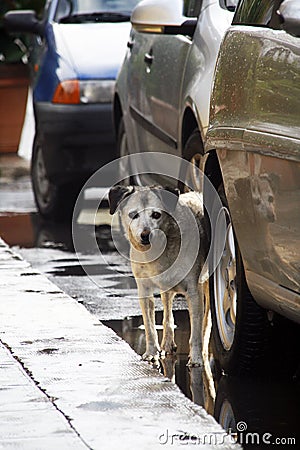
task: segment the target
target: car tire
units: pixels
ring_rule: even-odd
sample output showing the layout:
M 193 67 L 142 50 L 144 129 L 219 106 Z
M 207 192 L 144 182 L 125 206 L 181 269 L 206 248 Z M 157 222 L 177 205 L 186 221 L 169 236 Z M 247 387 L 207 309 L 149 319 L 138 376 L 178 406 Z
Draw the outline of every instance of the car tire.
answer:
M 34 140 L 31 167 L 31 175 L 34 197 L 40 215 L 46 219 L 61 222 L 71 220 L 76 201 L 80 192 L 80 186 L 69 183 L 67 184 L 58 185 L 52 182 L 48 177 L 45 162 L 44 160 L 41 140 L 37 134 Z
M 211 244 L 212 248 L 212 257 L 210 263 L 210 273 L 209 286 L 212 320 L 212 341 L 213 351 L 216 362 L 226 374 L 235 375 L 257 373 L 263 370 L 268 350 L 268 343 L 270 339 L 271 326 L 268 320 L 267 312 L 256 303 L 251 294 L 246 282 L 242 258 L 235 235 L 224 190 L 223 184 L 217 189 L 222 205 L 221 209 L 224 215 L 216 214 L 216 222 L 212 228 Z M 225 240 L 224 237 L 224 225 L 226 221 Z
M 292 436 L 296 439 L 298 427 L 299 427 L 298 412 L 299 398 L 295 389 L 295 383 L 291 382 L 280 383 L 273 379 L 261 380 L 246 378 L 240 378 L 223 376 L 218 381 L 213 416 L 223 429 L 230 433 L 244 448 L 253 449 L 258 449 L 270 448 L 272 443 L 275 443 L 275 438 L 283 436 Z M 271 438 L 269 443 L 264 445 L 262 439 L 258 439 L 265 435 L 267 439 Z M 283 444 L 282 449 L 287 448 Z M 267 429 L 269 434 L 265 434 Z
M 230 433 L 230 435 L 240 443 L 243 436 L 239 433 L 257 431 L 257 427 L 265 427 L 266 420 L 262 422 L 262 415 L 261 411 L 268 408 L 268 403 L 271 399 L 265 398 L 263 394 L 260 390 L 263 383 L 259 383 L 246 379 L 239 380 L 235 377 L 222 376 L 218 383 L 213 416 L 226 432 Z M 262 394 L 260 398 L 252 394 L 258 390 Z M 265 405 L 261 399 L 265 399 Z
M 203 180 L 200 174 L 199 170 L 202 170 L 201 163 L 203 159 L 203 145 L 200 132 L 197 127 L 191 134 L 187 140 L 184 146 L 183 153 L 183 159 L 189 162 L 188 170 L 186 172 L 186 165 L 182 166 L 182 169 L 180 173 L 180 180 L 178 186 L 181 192 L 186 192 L 191 190 L 199 192 L 202 192 L 203 186 Z

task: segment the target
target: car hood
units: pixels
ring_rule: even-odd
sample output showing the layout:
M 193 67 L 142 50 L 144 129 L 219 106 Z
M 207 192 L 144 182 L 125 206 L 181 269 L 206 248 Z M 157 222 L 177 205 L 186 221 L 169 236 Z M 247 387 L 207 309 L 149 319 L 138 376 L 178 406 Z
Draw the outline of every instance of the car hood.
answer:
M 124 58 L 131 25 L 129 21 L 120 23 L 70 24 L 53 24 L 53 32 L 57 55 L 63 60 L 79 79 L 102 78 L 115 79 L 117 75 L 119 68 Z

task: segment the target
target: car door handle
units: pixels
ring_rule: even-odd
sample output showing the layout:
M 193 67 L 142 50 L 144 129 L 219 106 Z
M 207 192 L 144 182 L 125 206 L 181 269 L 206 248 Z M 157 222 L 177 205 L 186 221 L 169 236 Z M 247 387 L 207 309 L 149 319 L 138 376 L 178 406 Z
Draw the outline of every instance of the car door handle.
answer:
M 127 43 L 127 47 L 130 49 L 132 49 L 134 45 L 134 41 L 133 40 L 129 40 Z
M 148 64 L 152 64 L 152 63 L 154 59 L 154 55 L 153 57 L 152 52 L 148 52 L 150 53 L 145 53 L 144 58 L 144 62 L 146 62 Z

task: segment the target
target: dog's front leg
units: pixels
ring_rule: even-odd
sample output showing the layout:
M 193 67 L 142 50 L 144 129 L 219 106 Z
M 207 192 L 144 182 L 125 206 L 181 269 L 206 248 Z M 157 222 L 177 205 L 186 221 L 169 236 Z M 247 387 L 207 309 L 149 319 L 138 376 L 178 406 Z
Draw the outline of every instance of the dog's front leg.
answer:
M 139 295 L 139 299 L 142 312 L 143 320 L 145 328 L 146 342 L 146 352 L 142 355 L 143 360 L 147 360 L 150 361 L 154 359 L 158 359 L 159 355 L 160 349 L 158 341 L 158 337 L 155 325 L 155 303 L 153 295 L 147 296 Z M 140 289 L 139 292 L 140 295 Z
M 174 338 L 174 321 L 172 307 L 174 294 L 171 292 L 165 292 L 161 294 L 161 298 L 163 305 L 164 310 L 163 323 L 163 336 L 161 348 L 165 354 L 171 354 L 175 352 L 177 348 Z
M 188 289 L 186 296 L 189 310 L 191 331 L 189 343 L 190 345 L 190 351 L 188 365 L 191 366 L 199 366 L 203 365 L 202 350 L 202 334 L 203 312 L 203 305 L 202 290 L 200 286 L 196 286 Z

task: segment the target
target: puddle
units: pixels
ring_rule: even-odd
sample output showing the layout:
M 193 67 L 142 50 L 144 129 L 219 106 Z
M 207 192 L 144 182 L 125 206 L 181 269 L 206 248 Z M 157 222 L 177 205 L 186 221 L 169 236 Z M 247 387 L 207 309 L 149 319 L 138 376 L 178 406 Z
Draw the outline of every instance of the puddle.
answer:
M 103 288 L 107 285 L 111 286 L 114 290 L 129 289 L 136 289 L 137 287 L 135 280 L 130 271 L 129 273 L 119 269 L 119 265 L 110 262 L 109 264 L 94 264 L 86 262 L 83 266 L 79 264 L 77 259 L 71 260 L 57 259 L 49 262 L 54 264 L 54 268 L 45 272 L 54 277 L 82 277 L 87 275 L 94 277 L 101 276 Z M 67 265 L 63 264 L 66 262 L 74 262 L 74 264 Z
M 74 252 L 71 223 L 53 223 L 42 219 L 38 213 L 32 212 L 16 213 L 4 212 L 0 212 L 0 234 L 5 241 L 11 246 L 18 246 L 22 248 L 47 248 L 65 251 Z M 115 248 L 112 238 L 110 225 L 106 223 L 100 223 L 100 218 L 95 226 L 86 224 L 76 224 L 76 232 L 78 237 L 79 251 L 85 254 L 94 254 L 100 251 L 104 254 L 114 252 Z M 107 210 L 104 209 L 99 212 L 101 218 L 103 213 L 103 221 L 106 222 Z
M 22 213 L 18 214 L 10 213 L 0 213 L 0 235 L 10 246 L 17 245 L 27 248 L 32 248 L 35 244 L 35 234 L 32 222 L 32 214 L 28 213 Z
M 186 366 L 188 358 L 189 320 L 188 312 L 184 310 L 180 311 L 174 311 L 175 328 L 175 341 L 177 345 L 176 356 L 162 359 L 158 368 L 163 374 L 176 383 L 184 394 L 197 404 L 204 407 L 209 414 L 213 415 L 216 419 L 228 432 L 230 428 L 234 438 L 238 439 L 244 449 L 259 450 L 268 445 L 276 444 L 276 448 L 286 448 L 287 443 L 292 448 L 299 447 L 298 423 L 300 403 L 300 382 L 289 380 L 272 380 L 262 381 L 224 376 L 221 374 L 197 368 L 190 369 Z M 141 356 L 145 350 L 145 336 L 142 317 L 136 316 L 119 320 L 103 321 L 103 323 L 111 328 L 122 338 Z M 162 312 L 157 312 L 156 317 L 159 339 L 162 339 Z
M 11 246 L 18 246 L 24 248 L 55 248 L 72 251 L 73 249 L 71 231 L 71 227 L 65 224 L 63 225 L 43 221 L 37 213 L 0 213 L 0 233 L 4 240 Z
M 77 264 L 72 265 L 67 265 L 57 266 L 52 270 L 48 271 L 47 273 L 53 276 L 86 276 L 86 272 L 81 265 Z M 99 264 L 89 264 L 85 266 L 88 270 L 89 275 L 93 276 L 96 275 L 108 275 L 112 274 L 112 270 L 108 266 Z M 56 264 L 59 261 L 55 261 Z
M 176 325 L 175 334 L 175 341 L 177 345 L 176 360 L 172 361 L 172 366 L 174 362 L 174 373 L 168 373 L 168 378 L 174 378 L 175 374 L 176 383 L 187 397 L 192 398 L 192 394 L 190 388 L 189 372 L 186 365 L 188 360 L 189 321 L 188 311 L 184 310 L 174 311 L 174 317 Z M 143 324 L 143 320 L 141 316 L 127 317 L 123 320 L 117 320 L 103 321 L 103 323 L 112 329 L 123 339 L 141 356 L 145 351 L 145 334 Z M 156 324 L 162 324 L 162 312 L 158 311 L 156 314 Z M 157 329 L 160 342 L 162 338 L 162 326 L 158 325 Z M 163 373 L 164 371 L 163 366 L 158 369 Z

